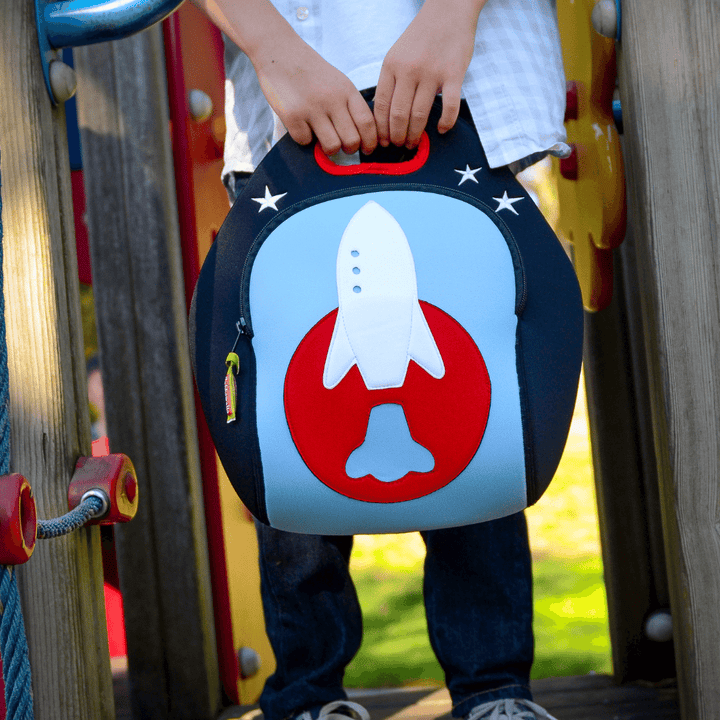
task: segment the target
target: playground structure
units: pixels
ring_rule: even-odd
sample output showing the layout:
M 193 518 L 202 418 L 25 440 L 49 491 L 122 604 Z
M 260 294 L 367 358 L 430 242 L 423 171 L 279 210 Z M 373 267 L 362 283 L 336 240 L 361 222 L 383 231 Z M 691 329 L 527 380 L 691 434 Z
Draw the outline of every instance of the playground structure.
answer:
M 78 100 L 98 324 L 103 364 L 111 449 L 131 456 L 139 474 L 141 501 L 138 517 L 118 533 L 117 550 L 124 595 L 132 701 L 136 717 L 215 718 L 224 692 L 233 702 L 252 703 L 272 666 L 259 629 L 259 604 L 249 589 L 254 565 L 252 526 L 225 484 L 195 406 L 186 347 L 186 306 L 200 262 L 228 207 L 218 176 L 223 133 L 219 35 L 187 4 L 163 25 L 127 39 L 77 50 Z M 719 8 L 707 0 L 688 5 L 624 0 L 618 58 L 630 229 L 620 249 L 600 247 L 604 269 L 612 257 L 614 291 L 587 315 L 585 360 L 616 681 L 657 680 L 677 674 L 683 720 L 714 719 L 720 702 L 718 677 L 720 571 L 718 534 L 719 378 L 714 370 L 719 349 L 718 258 L 713 243 L 719 213 L 720 143 L 716 129 Z M 31 479 L 42 518 L 62 514 L 75 459 L 90 454 L 63 104 L 53 107 L 45 86 L 31 2 L 6 0 L 0 13 L 0 124 L 6 313 L 11 395 L 12 469 Z M 98 530 L 84 530 L 41 547 L 18 574 L 33 669 L 36 718 L 114 718 L 102 596 Z M 674 643 L 654 640 L 646 622 L 671 609 Z M 211 115 L 191 114 L 190 91 L 202 90 L 212 103 Z M 237 651 L 254 648 L 263 665 L 251 678 L 252 653 L 244 670 Z M 580 162 L 566 182 L 586 183 L 593 168 Z M 568 74 L 576 84 L 580 120 L 585 80 Z M 603 204 L 606 186 L 593 202 Z

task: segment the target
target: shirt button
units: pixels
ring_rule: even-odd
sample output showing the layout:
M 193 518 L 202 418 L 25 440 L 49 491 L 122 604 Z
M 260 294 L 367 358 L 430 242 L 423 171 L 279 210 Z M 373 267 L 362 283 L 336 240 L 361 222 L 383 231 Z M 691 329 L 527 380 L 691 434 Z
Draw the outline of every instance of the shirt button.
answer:
M 301 6 L 296 9 L 296 15 L 299 21 L 303 21 L 308 18 L 310 13 L 308 8 L 304 6 Z

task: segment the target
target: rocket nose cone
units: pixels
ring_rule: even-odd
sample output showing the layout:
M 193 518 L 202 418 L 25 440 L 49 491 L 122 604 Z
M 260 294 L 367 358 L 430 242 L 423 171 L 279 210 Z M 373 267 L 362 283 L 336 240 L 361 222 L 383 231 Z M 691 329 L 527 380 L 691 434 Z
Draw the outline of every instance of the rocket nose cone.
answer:
M 375 201 L 369 201 L 355 213 L 348 224 L 341 240 L 337 260 L 337 277 L 340 302 L 362 300 L 369 294 L 417 295 L 414 263 L 406 235 L 393 215 Z

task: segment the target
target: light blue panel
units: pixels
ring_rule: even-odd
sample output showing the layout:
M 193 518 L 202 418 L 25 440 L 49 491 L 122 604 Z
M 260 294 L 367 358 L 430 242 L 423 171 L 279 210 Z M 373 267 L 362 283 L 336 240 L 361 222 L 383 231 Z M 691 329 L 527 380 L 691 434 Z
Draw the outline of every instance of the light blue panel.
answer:
M 525 508 L 526 500 L 523 442 L 516 365 L 515 273 L 505 239 L 492 221 L 480 210 L 453 198 L 421 192 L 395 191 L 341 198 L 309 208 L 280 225 L 264 243 L 255 261 L 250 288 L 250 302 L 258 375 L 257 398 L 259 440 L 265 479 L 268 514 L 272 524 L 291 531 L 330 534 L 393 532 L 458 525 L 495 518 Z M 354 501 L 324 486 L 307 468 L 292 442 L 283 410 L 283 384 L 289 362 L 300 341 L 318 321 L 337 306 L 336 259 L 340 239 L 351 217 L 371 198 L 393 214 L 405 232 L 415 260 L 419 298 L 436 305 L 461 323 L 474 339 L 485 359 L 492 385 L 491 413 L 481 446 L 464 472 L 447 486 L 429 496 L 402 503 L 380 504 Z
M 397 404 L 384 404 L 371 408 L 365 439 L 363 444 L 351 453 L 346 464 L 346 474 L 352 478 L 359 478 L 370 475 L 383 482 L 390 482 L 400 479 L 409 472 L 430 472 L 434 467 L 435 463 L 431 452 L 413 440 L 407 422 L 402 406 Z

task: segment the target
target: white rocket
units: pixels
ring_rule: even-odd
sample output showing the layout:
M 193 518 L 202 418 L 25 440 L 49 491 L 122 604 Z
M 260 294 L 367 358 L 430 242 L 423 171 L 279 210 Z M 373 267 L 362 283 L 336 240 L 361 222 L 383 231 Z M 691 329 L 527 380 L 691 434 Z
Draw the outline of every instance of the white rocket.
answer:
M 342 236 L 337 256 L 337 281 L 339 308 L 323 374 L 323 385 L 329 389 L 335 387 L 356 363 L 368 390 L 402 387 L 410 358 L 435 378 L 442 378 L 446 369 L 434 338 L 418 302 L 417 282 L 413 257 L 405 234 L 395 217 L 376 202 L 370 200 L 351 219 Z

